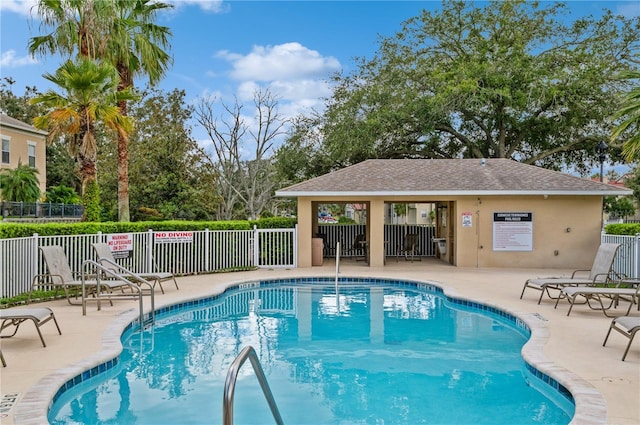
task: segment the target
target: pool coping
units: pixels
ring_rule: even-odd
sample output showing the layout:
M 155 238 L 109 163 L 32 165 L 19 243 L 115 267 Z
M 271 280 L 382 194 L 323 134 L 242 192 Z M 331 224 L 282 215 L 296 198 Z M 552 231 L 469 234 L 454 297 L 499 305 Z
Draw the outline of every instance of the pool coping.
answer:
M 431 280 L 385 278 L 372 276 L 354 276 L 340 275 L 340 279 L 346 283 L 376 279 L 385 282 L 411 282 L 417 286 L 424 285 L 436 288 L 450 301 L 462 300 L 510 315 L 523 322 L 530 332 L 529 338 L 520 352 L 526 364 L 532 366 L 535 370 L 528 370 L 542 380 L 547 376 L 569 391 L 575 405 L 575 411 L 570 424 L 606 424 L 607 412 L 604 396 L 590 383 L 569 370 L 554 363 L 544 355 L 543 348 L 549 338 L 549 329 L 542 317 L 535 313 L 526 313 L 495 305 L 486 300 L 475 300 L 471 297 L 458 297 L 453 289 L 442 282 Z M 106 328 L 101 339 L 102 347 L 100 351 L 73 364 L 59 369 L 41 379 L 25 393 L 15 407 L 13 418 L 15 424 L 39 425 L 48 422 L 48 412 L 54 401 L 66 390 L 65 385 L 71 387 L 108 369 L 108 365 L 115 366 L 122 351 L 121 339 L 126 330 L 139 321 L 139 314 L 134 308 L 120 313 Z M 228 282 L 226 286 L 201 295 L 183 299 L 155 309 L 161 311 L 219 296 L 228 290 L 255 282 L 266 282 L 298 280 L 304 283 L 321 280 L 324 285 L 332 278 L 325 275 L 311 276 L 293 275 L 285 278 L 244 279 Z

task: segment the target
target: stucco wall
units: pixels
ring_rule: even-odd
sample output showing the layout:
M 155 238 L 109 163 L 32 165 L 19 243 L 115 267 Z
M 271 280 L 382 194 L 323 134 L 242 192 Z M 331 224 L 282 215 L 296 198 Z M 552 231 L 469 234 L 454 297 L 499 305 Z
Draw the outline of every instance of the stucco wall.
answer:
M 448 206 L 447 215 L 448 223 L 439 236 L 447 238 L 447 255 L 442 260 L 463 267 L 501 267 L 536 268 L 589 269 L 600 241 L 601 223 L 601 197 L 595 196 L 538 196 L 440 196 L 436 198 L 414 197 L 351 197 L 347 199 L 329 198 L 298 198 L 299 248 L 299 267 L 311 267 L 311 239 L 317 225 L 317 203 L 342 202 L 369 202 L 368 229 L 371 248 L 371 266 L 382 266 L 382 252 L 384 217 L 384 202 L 439 202 Z M 493 250 L 493 237 L 494 215 L 498 212 L 524 212 L 532 214 L 532 224 L 531 251 L 506 252 Z M 467 216 L 467 227 L 462 224 L 463 214 Z M 471 217 L 470 226 L 468 219 L 469 213 Z
M 600 241 L 601 223 L 601 198 L 593 196 L 556 196 L 550 195 L 546 199 L 542 196 L 516 197 L 483 197 L 472 199 L 457 199 L 456 227 L 457 265 L 469 267 L 533 267 L 578 269 L 590 267 Z M 533 221 L 532 251 L 515 252 L 493 251 L 493 212 L 531 212 Z M 472 227 L 462 227 L 462 214 L 471 212 L 472 218 Z
M 13 169 L 17 168 L 19 162 L 24 165 L 29 164 L 28 149 L 29 142 L 34 143 L 35 147 L 36 168 L 38 171 L 39 186 L 43 196 L 46 189 L 46 142 L 44 136 L 15 130 L 12 128 L 3 126 L 0 130 L 1 137 L 10 139 L 10 164 L 0 163 L 0 169 Z

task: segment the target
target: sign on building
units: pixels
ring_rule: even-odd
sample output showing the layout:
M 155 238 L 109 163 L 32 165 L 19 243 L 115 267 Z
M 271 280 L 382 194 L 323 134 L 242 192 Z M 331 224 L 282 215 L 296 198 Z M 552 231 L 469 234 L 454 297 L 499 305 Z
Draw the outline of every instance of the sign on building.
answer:
M 493 251 L 533 251 L 533 225 L 531 212 L 494 212 L 493 217 Z

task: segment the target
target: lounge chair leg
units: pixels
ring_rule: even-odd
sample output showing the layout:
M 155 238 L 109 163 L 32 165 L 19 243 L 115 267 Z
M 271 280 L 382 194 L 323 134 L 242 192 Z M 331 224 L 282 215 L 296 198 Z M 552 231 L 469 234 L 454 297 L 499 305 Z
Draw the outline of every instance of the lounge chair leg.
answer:
M 526 282 L 521 293 L 520 298 L 521 299 L 522 299 L 525 291 L 528 286 L 527 287 L 527 283 Z
M 7 365 L 4 357 L 1 350 L 0 351 L 0 362 L 1 362 L 3 367 L 6 367 Z

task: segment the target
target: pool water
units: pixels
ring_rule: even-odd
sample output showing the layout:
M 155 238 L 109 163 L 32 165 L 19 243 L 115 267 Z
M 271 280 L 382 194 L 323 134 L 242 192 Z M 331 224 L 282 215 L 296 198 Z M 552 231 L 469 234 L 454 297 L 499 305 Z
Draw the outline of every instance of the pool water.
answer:
M 115 366 L 61 393 L 49 412 L 50 423 L 176 424 L 221 423 L 224 382 L 229 366 L 242 349 L 250 344 L 255 348 L 285 424 L 567 424 L 573 414 L 573 405 L 530 374 L 519 352 L 528 337 L 528 331 L 499 316 L 450 303 L 442 293 L 391 285 L 359 285 L 335 287 L 331 285 L 288 285 L 283 283 L 230 290 L 206 305 L 159 315 L 152 330 L 126 332 L 123 336 L 124 350 Z M 235 393 L 234 424 L 268 424 L 275 423 L 249 362 L 241 368 Z

